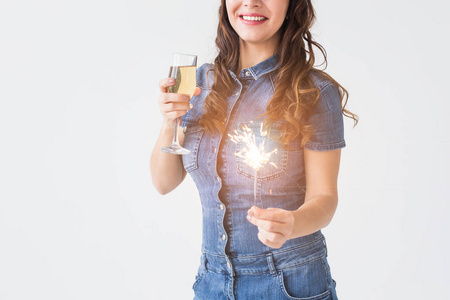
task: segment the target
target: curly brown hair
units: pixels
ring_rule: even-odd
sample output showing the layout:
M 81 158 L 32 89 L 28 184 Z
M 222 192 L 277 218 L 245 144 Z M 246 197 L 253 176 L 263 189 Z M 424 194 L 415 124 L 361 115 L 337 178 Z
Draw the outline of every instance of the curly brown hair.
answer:
M 290 0 L 285 20 L 280 29 L 280 42 L 276 52 L 279 56 L 279 68 L 276 75 L 274 95 L 268 103 L 266 112 L 262 115 L 266 117 L 264 123 L 266 127 L 271 126 L 274 122 L 283 121 L 283 144 L 287 144 L 300 135 L 302 147 L 306 144 L 314 129 L 308 122 L 313 108 L 320 96 L 320 90 L 314 86 L 310 76 L 313 72 L 317 72 L 324 77 L 329 80 L 339 88 L 341 108 L 344 115 L 353 119 L 355 127 L 358 122 L 358 116 L 345 109 L 348 98 L 348 91 L 323 70 L 314 68 L 315 60 L 313 46 L 319 49 L 324 58 L 325 70 L 327 65 L 327 55 L 325 50 L 320 44 L 313 40 L 310 30 L 315 20 L 315 12 L 310 0 Z M 207 131 L 211 133 L 218 131 L 223 134 L 225 125 L 227 98 L 231 93 L 234 81 L 228 71 L 237 69 L 239 61 L 239 37 L 229 22 L 226 6 L 226 0 L 221 0 L 221 5 L 219 9 L 219 21 L 216 40 L 216 45 L 218 49 L 218 54 L 214 62 L 214 83 L 208 96 L 205 101 L 204 113 L 200 120 L 200 125 Z

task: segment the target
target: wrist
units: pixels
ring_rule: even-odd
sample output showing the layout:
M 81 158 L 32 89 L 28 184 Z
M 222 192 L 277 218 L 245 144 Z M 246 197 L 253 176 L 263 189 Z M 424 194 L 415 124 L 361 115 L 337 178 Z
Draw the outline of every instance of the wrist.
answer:
M 294 239 L 300 237 L 304 235 L 302 232 L 299 232 L 302 228 L 304 225 L 300 224 L 302 220 L 304 220 L 306 216 L 304 216 L 303 208 L 302 210 L 300 206 L 300 208 L 291 212 L 293 217 L 293 226 L 291 234 L 289 237 L 289 239 Z M 299 230 L 300 227 L 301 229 Z

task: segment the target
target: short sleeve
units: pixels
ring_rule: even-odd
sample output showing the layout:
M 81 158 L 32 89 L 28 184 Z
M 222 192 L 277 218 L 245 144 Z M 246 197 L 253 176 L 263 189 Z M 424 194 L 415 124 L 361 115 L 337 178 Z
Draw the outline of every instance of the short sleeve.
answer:
M 304 147 L 309 150 L 322 151 L 327 151 L 334 150 L 345 147 L 343 115 L 340 100 L 340 95 L 338 87 L 331 83 L 330 83 L 321 90 L 321 93 L 317 103 L 313 109 L 312 113 L 309 120 L 309 124 L 313 126 L 313 132 L 310 138 Z

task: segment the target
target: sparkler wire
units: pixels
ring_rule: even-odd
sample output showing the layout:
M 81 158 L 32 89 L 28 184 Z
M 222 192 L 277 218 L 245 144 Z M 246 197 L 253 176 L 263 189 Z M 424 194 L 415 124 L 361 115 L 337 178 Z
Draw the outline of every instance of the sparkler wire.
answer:
M 254 185 L 254 206 L 256 206 L 256 200 L 257 196 L 256 198 L 257 192 L 257 181 L 258 169 L 255 168 L 255 172 Z

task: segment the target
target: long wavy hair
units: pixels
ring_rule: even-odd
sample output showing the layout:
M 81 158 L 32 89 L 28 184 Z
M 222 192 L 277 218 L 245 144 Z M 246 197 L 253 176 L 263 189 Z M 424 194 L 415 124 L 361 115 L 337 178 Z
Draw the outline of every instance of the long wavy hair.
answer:
M 353 119 L 355 127 L 358 122 L 358 116 L 345 109 L 348 98 L 348 92 L 343 87 L 324 71 L 315 68 L 315 58 L 313 46 L 319 49 L 324 58 L 325 70 L 327 66 L 327 55 L 325 50 L 320 44 L 313 40 L 310 30 L 315 20 L 315 12 L 310 0 L 290 0 L 285 20 L 280 29 L 280 42 L 277 50 L 280 66 L 277 72 L 275 82 L 275 90 L 273 96 L 267 105 L 267 111 L 261 116 L 265 116 L 264 125 L 269 127 L 278 121 L 282 121 L 284 133 L 282 143 L 286 145 L 300 135 L 302 147 L 307 143 L 314 129 L 308 122 L 313 108 L 320 96 L 320 90 L 314 86 L 310 77 L 313 72 L 317 72 L 324 77 L 329 80 L 339 88 L 341 108 L 344 115 Z M 228 70 L 236 71 L 239 61 L 239 37 L 229 22 L 225 0 L 221 0 L 221 5 L 219 9 L 219 21 L 216 40 L 216 45 L 219 53 L 215 59 L 213 72 L 214 82 L 211 88 L 211 92 L 205 100 L 204 113 L 200 120 L 200 125 L 207 131 L 211 133 L 217 132 L 224 133 L 227 104 L 226 99 L 230 96 L 234 82 Z

